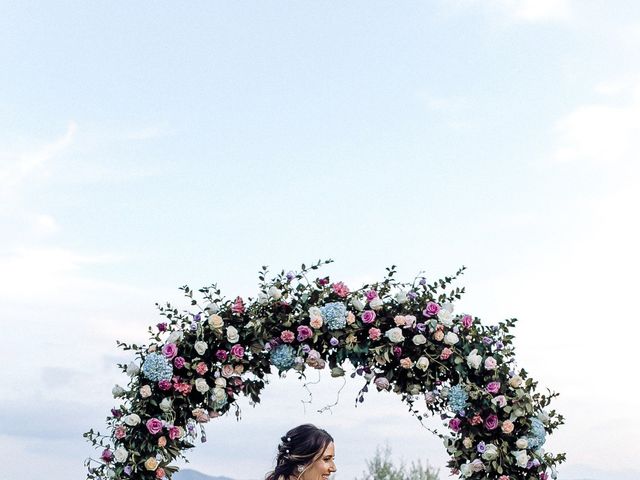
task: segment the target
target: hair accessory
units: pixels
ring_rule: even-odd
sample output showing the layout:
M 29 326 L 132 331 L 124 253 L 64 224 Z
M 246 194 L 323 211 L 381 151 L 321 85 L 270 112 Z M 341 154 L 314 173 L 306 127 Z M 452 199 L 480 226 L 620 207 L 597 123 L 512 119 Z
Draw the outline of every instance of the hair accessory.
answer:
M 304 466 L 302 465 L 298 465 L 297 469 L 300 473 L 304 471 Z
M 286 437 L 286 441 L 289 442 L 291 442 L 291 438 L 290 437 Z
M 290 450 L 289 449 L 285 449 L 285 453 L 288 453 L 286 454 L 290 453 Z

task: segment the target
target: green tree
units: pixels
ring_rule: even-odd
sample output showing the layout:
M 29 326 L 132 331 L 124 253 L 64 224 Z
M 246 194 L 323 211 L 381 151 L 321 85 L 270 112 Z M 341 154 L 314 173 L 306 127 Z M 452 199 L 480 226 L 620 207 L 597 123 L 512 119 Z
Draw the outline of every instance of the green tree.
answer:
M 439 470 L 434 470 L 427 461 L 424 465 L 420 459 L 416 462 L 412 461 L 408 468 L 403 462 L 396 466 L 392 460 L 392 452 L 389 445 L 386 445 L 382 448 L 378 446 L 373 457 L 365 461 L 367 469 L 363 473 L 363 475 L 355 480 L 438 480 Z

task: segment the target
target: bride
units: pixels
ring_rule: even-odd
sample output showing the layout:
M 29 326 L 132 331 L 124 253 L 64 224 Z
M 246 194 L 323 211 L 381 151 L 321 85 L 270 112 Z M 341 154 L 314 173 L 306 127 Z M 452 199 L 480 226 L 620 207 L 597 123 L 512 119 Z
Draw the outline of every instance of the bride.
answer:
M 331 473 L 336 472 L 335 459 L 335 448 L 333 438 L 324 430 L 309 424 L 303 424 L 290 430 L 281 438 L 276 459 L 276 466 L 274 470 L 266 475 L 265 480 L 328 480 Z

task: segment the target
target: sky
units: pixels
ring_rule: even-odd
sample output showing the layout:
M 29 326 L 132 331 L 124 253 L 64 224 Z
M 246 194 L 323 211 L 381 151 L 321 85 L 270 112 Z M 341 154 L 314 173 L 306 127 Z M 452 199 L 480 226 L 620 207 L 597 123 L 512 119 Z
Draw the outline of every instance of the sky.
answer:
M 636 362 L 639 333 L 637 308 L 640 181 L 640 3 L 620 0 L 457 0 L 405 1 L 84 2 L 70 1 L 0 2 L 0 298 L 4 372 L 0 396 L 0 448 L 5 478 L 60 480 L 84 475 L 83 460 L 94 453 L 80 434 L 102 425 L 112 403 L 111 386 L 127 381 L 114 365 L 130 358 L 116 348 L 116 340 L 144 342 L 148 326 L 158 322 L 154 302 L 180 301 L 179 285 L 198 287 L 217 282 L 228 297 L 255 294 L 259 266 L 288 270 L 324 257 L 336 260 L 324 273 L 353 287 L 383 277 L 386 266 L 397 265 L 400 279 L 412 280 L 421 271 L 431 279 L 469 268 L 460 283 L 468 292 L 455 310 L 480 316 L 488 324 L 516 316 L 517 361 L 545 386 L 562 394 L 554 404 L 567 421 L 548 442 L 549 450 L 568 453 L 561 479 L 626 480 L 639 478 Z M 353 408 L 359 384 L 348 381 L 332 411 L 316 412 L 334 401 L 342 384 L 324 372 L 320 383 L 309 386 L 314 403 L 296 377 L 272 380 L 259 407 L 244 406 L 242 421 L 226 417 L 208 426 L 209 441 L 189 453 L 190 467 L 212 475 L 258 480 L 271 468 L 278 438 L 293 425 L 310 421 L 328 429 L 336 440 L 338 479 L 355 479 L 377 446 L 388 443 L 398 460 L 428 460 L 446 478 L 446 453 L 437 438 L 421 427 L 393 395 L 370 395 L 362 406 Z

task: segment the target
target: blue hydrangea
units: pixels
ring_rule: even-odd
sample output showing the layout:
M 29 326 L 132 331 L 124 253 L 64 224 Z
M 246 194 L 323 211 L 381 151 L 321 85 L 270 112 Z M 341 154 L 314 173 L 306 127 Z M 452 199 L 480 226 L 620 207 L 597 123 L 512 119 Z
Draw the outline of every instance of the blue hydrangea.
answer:
M 450 388 L 448 396 L 449 405 L 453 412 L 457 412 L 465 409 L 466 404 L 468 399 L 468 395 L 464 388 L 460 385 L 456 385 Z
M 338 302 L 333 302 L 327 304 L 320 308 L 322 316 L 329 330 L 336 330 L 344 328 L 346 324 L 347 309 L 344 303 Z
M 155 382 L 162 380 L 170 380 L 173 375 L 173 369 L 169 362 L 163 355 L 156 353 L 151 353 L 146 357 L 142 366 L 142 372 L 145 377 Z
M 285 344 L 281 344 L 276 347 L 270 351 L 270 355 L 271 363 L 275 366 L 281 371 L 286 370 L 290 368 L 294 365 L 296 356 L 294 348 L 292 346 Z
M 531 418 L 531 426 L 530 435 L 527 437 L 528 441 L 528 447 L 531 449 L 538 449 L 545 443 L 546 439 L 546 434 L 543 422 L 537 418 Z

